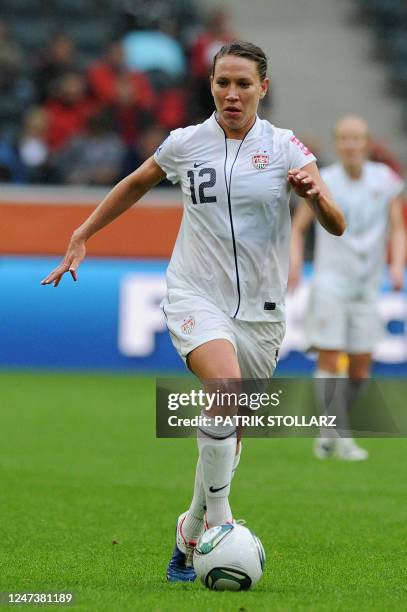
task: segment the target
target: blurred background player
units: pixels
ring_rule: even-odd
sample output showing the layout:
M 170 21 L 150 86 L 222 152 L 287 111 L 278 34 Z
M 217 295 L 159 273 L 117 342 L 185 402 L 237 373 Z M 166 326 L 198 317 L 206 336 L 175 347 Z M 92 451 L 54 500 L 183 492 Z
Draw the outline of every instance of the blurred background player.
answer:
M 319 351 L 315 378 L 330 379 L 343 375 L 338 372 L 338 361 L 341 351 L 348 355 L 348 384 L 338 384 L 335 393 L 335 411 L 344 432 L 349 429 L 347 415 L 349 408 L 361 391 L 364 380 L 369 377 L 373 350 L 380 337 L 380 324 L 377 309 L 378 297 L 386 255 L 388 232 L 390 228 L 390 255 L 389 274 L 393 288 L 398 291 L 403 287 L 406 246 L 400 195 L 404 185 L 399 175 L 387 165 L 367 160 L 369 140 L 369 130 L 366 122 L 362 117 L 349 115 L 339 119 L 334 132 L 338 162 L 323 169 L 321 174 L 337 202 L 345 213 L 347 224 L 345 234 L 339 238 L 331 235 L 320 226 L 317 227 L 314 261 L 314 275 L 306 320 L 306 347 Z M 293 219 L 289 285 L 293 288 L 299 283 L 303 262 L 305 234 L 313 219 L 307 205 L 302 201 Z M 315 453 L 321 459 L 336 453 L 339 458 L 350 460 L 365 460 L 369 454 L 345 434 L 343 438 L 322 436 L 315 442 Z M 320 399 L 327 402 L 329 380 L 323 386 L 322 382 L 317 383 Z

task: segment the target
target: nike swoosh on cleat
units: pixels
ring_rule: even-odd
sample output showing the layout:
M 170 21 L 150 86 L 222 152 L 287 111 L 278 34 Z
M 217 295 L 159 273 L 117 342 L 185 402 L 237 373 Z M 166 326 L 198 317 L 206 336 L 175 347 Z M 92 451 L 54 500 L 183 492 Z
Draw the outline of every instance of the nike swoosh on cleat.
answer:
M 203 162 L 197 163 L 195 162 L 193 166 L 195 168 L 196 168 L 208 162 L 205 161 Z
M 229 485 L 229 483 L 219 488 L 215 488 L 211 486 L 209 487 L 209 491 L 213 493 L 220 491 L 225 488 Z

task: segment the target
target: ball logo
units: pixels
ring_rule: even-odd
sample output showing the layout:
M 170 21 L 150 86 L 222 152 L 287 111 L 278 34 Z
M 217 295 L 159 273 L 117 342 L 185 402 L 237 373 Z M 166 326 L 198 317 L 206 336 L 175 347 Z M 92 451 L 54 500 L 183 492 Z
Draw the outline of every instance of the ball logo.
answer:
M 222 525 L 213 527 L 208 530 L 202 535 L 196 548 L 197 554 L 207 554 L 212 551 L 227 534 L 234 528 L 232 524 L 224 524 Z
M 256 153 L 252 154 L 252 162 L 254 167 L 259 170 L 264 170 L 268 168 L 270 164 L 270 160 L 269 155 L 265 152 L 263 153 Z
M 192 315 L 188 315 L 183 321 L 182 326 L 181 324 L 181 329 L 184 334 L 190 334 L 194 328 L 195 326 L 195 320 L 193 316 Z

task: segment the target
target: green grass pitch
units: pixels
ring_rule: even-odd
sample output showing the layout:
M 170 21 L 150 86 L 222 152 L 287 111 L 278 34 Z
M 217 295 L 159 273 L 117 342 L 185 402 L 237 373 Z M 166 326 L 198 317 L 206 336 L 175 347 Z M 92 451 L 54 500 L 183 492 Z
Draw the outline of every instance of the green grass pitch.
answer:
M 242 460 L 233 483 L 231 502 L 236 518 L 244 518 L 261 539 L 268 555 L 264 577 L 253 591 L 242 593 L 219 593 L 207 591 L 199 584 L 167 584 L 164 571 L 173 547 L 175 519 L 190 501 L 197 452 L 194 440 L 155 440 L 154 378 L 119 375 L 15 374 L 0 374 L 0 471 L 1 493 L 0 516 L 0 591 L 28 592 L 73 591 L 76 596 L 75 611 L 232 611 L 236 612 L 281 611 L 382 611 L 407 610 L 406 567 L 406 439 L 368 440 L 363 443 L 371 453 L 370 461 L 355 465 L 332 460 L 321 462 L 311 456 L 311 440 L 245 440 Z

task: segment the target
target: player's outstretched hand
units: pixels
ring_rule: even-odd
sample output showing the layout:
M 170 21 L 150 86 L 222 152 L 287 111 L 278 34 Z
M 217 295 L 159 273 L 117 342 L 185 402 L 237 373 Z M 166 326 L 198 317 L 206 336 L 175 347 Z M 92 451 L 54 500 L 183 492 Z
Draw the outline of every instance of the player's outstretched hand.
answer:
M 289 183 L 292 187 L 297 195 L 302 198 L 312 198 L 317 197 L 320 193 L 320 187 L 316 183 L 314 178 L 307 172 L 303 170 L 299 169 L 293 169 L 289 170 L 287 179 Z
M 77 281 L 77 270 L 80 264 L 86 256 L 85 240 L 76 238 L 73 236 L 70 241 L 66 254 L 61 264 L 50 273 L 46 278 L 41 281 L 42 285 L 52 284 L 57 287 L 65 273 L 69 271 L 74 281 Z

